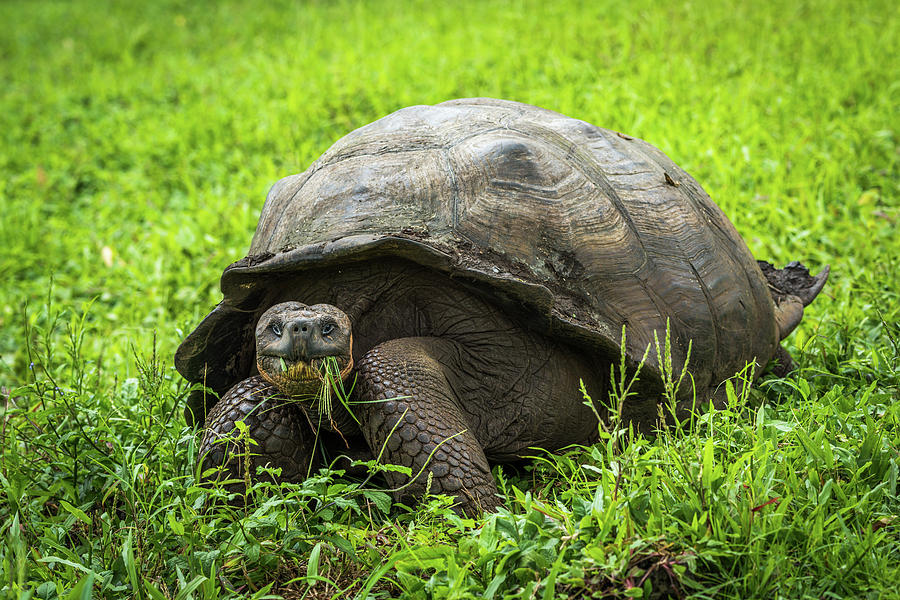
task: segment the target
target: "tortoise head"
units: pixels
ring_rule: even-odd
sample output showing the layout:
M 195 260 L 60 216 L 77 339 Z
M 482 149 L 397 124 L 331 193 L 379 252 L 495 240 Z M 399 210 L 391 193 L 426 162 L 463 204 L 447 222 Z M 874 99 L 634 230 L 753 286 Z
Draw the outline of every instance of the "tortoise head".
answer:
M 261 375 L 286 395 L 298 397 L 314 397 L 326 382 L 326 369 L 334 366 L 343 380 L 353 368 L 352 349 L 352 336 L 350 319 L 343 311 L 329 304 L 306 305 L 298 302 L 286 302 L 273 306 L 264 312 L 259 320 L 255 331 L 257 366 Z

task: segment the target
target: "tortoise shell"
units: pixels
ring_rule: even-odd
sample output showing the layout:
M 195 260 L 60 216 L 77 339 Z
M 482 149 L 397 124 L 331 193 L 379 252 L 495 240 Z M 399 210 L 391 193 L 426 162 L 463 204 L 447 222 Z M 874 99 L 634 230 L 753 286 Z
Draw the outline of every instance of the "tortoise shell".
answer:
M 656 334 L 661 341 L 670 322 L 673 366 L 680 371 L 693 339 L 689 368 L 697 390 L 704 390 L 735 374 L 751 360 L 768 361 L 779 343 L 773 301 L 760 268 L 734 227 L 696 181 L 653 146 L 641 140 L 526 104 L 490 99 L 460 99 L 436 105 L 407 107 L 345 135 L 302 173 L 281 179 L 269 192 L 247 257 L 226 268 L 220 284 L 225 298 L 181 345 L 176 356 L 176 367 L 189 381 L 202 382 L 220 394 L 252 371 L 253 330 L 265 289 L 314 268 L 338 268 L 345 263 L 394 256 L 416 262 L 480 289 L 508 311 L 518 311 L 531 328 L 618 358 L 623 325 L 629 364 L 638 363 Z M 651 350 L 640 378 L 659 386 L 660 359 Z

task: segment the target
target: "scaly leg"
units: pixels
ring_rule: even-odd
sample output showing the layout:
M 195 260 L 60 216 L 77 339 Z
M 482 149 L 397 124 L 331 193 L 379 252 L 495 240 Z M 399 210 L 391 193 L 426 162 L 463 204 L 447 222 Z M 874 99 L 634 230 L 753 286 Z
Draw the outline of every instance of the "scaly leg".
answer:
M 446 493 L 457 497 L 457 510 L 472 516 L 481 510 L 491 511 L 498 506 L 497 489 L 482 447 L 469 427 L 446 377 L 439 358 L 448 355 L 448 341 L 435 338 L 402 338 L 383 343 L 369 351 L 358 365 L 357 388 L 365 415 L 362 430 L 370 447 L 376 456 L 383 452 L 382 462 L 410 467 L 412 476 L 390 471 L 387 476 L 390 486 L 402 489 L 394 493 L 397 499 L 418 499 L 427 493 Z
M 233 481 L 225 486 L 232 492 L 240 492 L 245 486 L 233 480 L 244 481 L 247 474 L 255 481 L 258 466 L 280 467 L 282 471 L 279 481 L 300 482 L 305 478 L 313 453 L 313 434 L 300 409 L 280 396 L 276 388 L 257 375 L 237 384 L 218 401 L 208 416 L 199 454 L 202 470 L 221 465 L 225 467 L 225 472 L 218 475 L 220 479 Z M 246 444 L 238 442 L 235 421 L 245 421 L 250 436 L 257 444 Z M 249 454 L 251 461 L 244 460 Z

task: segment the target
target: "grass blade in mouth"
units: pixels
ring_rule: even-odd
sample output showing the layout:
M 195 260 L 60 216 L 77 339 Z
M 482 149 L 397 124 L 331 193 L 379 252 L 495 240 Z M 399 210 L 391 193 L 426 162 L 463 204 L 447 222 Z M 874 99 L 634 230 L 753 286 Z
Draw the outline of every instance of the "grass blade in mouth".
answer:
M 329 418 L 331 417 L 333 396 L 337 394 L 342 404 L 347 404 L 341 374 L 341 369 L 336 357 L 329 356 L 324 358 L 319 366 L 319 372 L 322 382 L 322 386 L 316 396 L 316 403 L 319 414 L 323 414 Z

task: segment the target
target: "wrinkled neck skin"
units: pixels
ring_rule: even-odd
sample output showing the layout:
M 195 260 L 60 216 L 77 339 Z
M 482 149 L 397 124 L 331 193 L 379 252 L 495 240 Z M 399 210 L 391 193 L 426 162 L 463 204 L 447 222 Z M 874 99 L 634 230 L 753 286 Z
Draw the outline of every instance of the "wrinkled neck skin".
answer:
M 578 384 L 581 378 L 595 401 L 604 399 L 604 380 L 608 375 L 608 363 L 590 352 L 556 341 L 530 328 L 524 318 L 511 317 L 492 303 L 449 277 L 401 259 L 386 259 L 371 263 L 362 263 L 342 268 L 307 272 L 293 281 L 283 281 L 262 306 L 260 312 L 274 304 L 290 300 L 308 303 L 330 303 L 347 312 L 353 327 L 353 358 L 357 365 L 368 351 L 380 343 L 399 338 L 423 338 L 430 353 L 440 362 L 459 402 L 489 459 L 511 459 L 528 452 L 528 446 L 560 447 L 573 443 L 590 443 L 597 437 L 596 417 L 583 403 Z M 355 422 L 335 398 L 332 421 L 342 434 L 356 430 Z M 315 425 L 318 415 L 314 409 L 306 411 Z M 352 387 L 354 372 L 345 382 L 345 389 Z
M 315 407 L 308 403 L 298 403 L 305 414 L 309 422 L 314 428 L 337 433 L 341 437 L 345 439 L 361 434 L 358 421 L 359 415 L 354 418 L 337 398 L 333 398 L 331 417 L 318 412 Z M 353 375 L 350 375 L 349 380 L 352 381 Z

